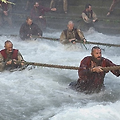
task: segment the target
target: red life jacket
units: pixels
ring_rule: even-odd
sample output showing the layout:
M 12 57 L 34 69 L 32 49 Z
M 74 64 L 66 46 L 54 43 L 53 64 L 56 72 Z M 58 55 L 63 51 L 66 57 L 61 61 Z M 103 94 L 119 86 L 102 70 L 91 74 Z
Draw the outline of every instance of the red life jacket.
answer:
M 11 60 L 12 59 L 14 59 L 18 60 L 18 50 L 17 49 L 13 49 L 12 56 Z M 1 50 L 0 52 L 2 55 L 4 59 L 5 62 L 7 58 L 7 56 L 6 49 Z

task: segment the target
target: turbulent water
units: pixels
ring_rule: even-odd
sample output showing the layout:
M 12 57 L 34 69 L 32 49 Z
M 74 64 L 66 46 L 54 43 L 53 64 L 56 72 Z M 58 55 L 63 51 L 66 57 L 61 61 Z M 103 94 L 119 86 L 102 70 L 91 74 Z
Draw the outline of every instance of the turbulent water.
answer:
M 76 70 L 67 70 L 52 68 L 38 67 L 28 66 L 28 68 L 22 71 L 16 71 L 12 72 L 6 71 L 0 73 L 0 120 L 120 120 L 120 113 L 119 115 L 120 107 L 120 78 L 115 76 L 109 72 L 105 78 L 105 84 L 106 88 L 105 91 L 101 92 L 97 94 L 88 95 L 71 90 L 68 86 L 70 82 L 78 79 L 78 74 Z M 60 43 L 55 41 L 51 41 L 43 39 L 29 40 L 25 41 L 21 41 L 19 37 L 13 37 L 4 35 L 0 37 L 1 44 L 0 45 L 0 49 L 4 49 L 4 43 L 6 40 L 10 40 L 14 43 L 14 48 L 18 48 L 21 53 L 26 61 L 42 63 L 54 64 L 61 65 L 74 66 L 78 67 L 81 61 L 85 56 L 90 55 L 91 49 L 94 45 L 86 45 L 87 49 L 82 45 L 78 44 L 74 45 L 63 45 Z M 92 29 L 84 33 L 88 41 L 102 42 L 109 43 L 120 44 L 120 36 L 114 36 L 106 35 L 97 32 Z M 120 65 L 120 48 L 112 47 L 100 46 L 102 50 L 103 57 L 107 57 L 115 63 Z M 54 30 L 52 29 L 48 29 L 43 36 L 54 38 L 59 38 L 61 31 Z M 14 34 L 18 34 L 16 31 Z

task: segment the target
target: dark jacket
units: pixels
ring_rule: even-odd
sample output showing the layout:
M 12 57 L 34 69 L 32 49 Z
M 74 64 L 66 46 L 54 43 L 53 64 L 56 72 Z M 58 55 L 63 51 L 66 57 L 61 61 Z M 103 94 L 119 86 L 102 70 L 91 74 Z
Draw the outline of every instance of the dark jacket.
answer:
M 81 62 L 78 72 L 79 78 L 77 82 L 77 87 L 78 87 L 83 91 L 89 91 L 89 92 L 97 90 L 95 91 L 99 91 L 102 87 L 104 83 L 104 79 L 105 75 L 107 72 L 103 71 L 105 72 L 96 73 L 98 72 L 92 72 L 90 71 L 91 65 L 91 64 L 95 64 L 95 65 L 97 64 L 93 61 L 91 56 L 87 56 L 89 57 L 85 57 Z M 101 61 L 98 66 L 106 67 L 115 66 L 115 64 L 111 62 L 111 61 L 107 59 L 102 57 Z M 119 75 L 120 77 L 120 71 L 118 70 L 114 70 L 116 71 L 111 71 L 112 73 L 118 77 Z
M 40 36 L 38 35 L 42 36 L 42 31 L 37 25 L 33 23 L 30 25 L 29 26 L 26 22 L 23 24 L 22 25 L 19 32 L 20 37 L 22 40 L 29 39 L 31 35 L 37 35 Z
M 46 8 L 40 5 L 38 8 L 34 7 L 33 8 L 31 11 L 31 16 L 34 21 L 38 20 L 39 18 L 39 16 L 44 16 L 46 11 L 47 12 L 51 11 L 51 9 L 50 8 Z

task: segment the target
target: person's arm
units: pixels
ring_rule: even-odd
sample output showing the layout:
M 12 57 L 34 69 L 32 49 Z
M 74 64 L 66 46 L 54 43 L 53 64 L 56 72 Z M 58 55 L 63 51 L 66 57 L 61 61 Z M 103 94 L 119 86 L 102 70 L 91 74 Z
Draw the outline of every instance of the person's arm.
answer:
M 18 57 L 17 55 L 18 60 L 14 59 L 13 60 L 14 64 L 17 64 L 23 66 L 24 64 L 24 60 L 20 52 L 18 50 Z
M 25 29 L 25 24 L 22 24 L 21 29 L 20 27 L 19 35 L 22 40 L 24 40 L 30 37 L 28 36 L 27 35 L 27 31 Z
M 6 62 L 5 64 L 4 59 L 2 55 L 1 54 L 0 52 L 0 72 L 4 70 Z
M 93 22 L 96 22 L 98 20 L 97 16 L 93 10 L 92 18 L 93 16 Z
M 37 26 L 39 25 L 35 25 L 37 32 L 38 36 L 40 36 L 40 38 L 43 34 L 42 30 Z
M 116 64 L 115 64 L 111 61 L 107 59 L 105 59 L 107 64 L 107 66 L 105 67 L 116 66 Z M 111 72 L 118 77 L 119 75 L 120 77 L 120 70 L 112 70 Z
M 77 32 L 81 40 L 82 40 L 85 44 L 86 40 L 83 33 L 80 29 L 77 29 Z
M 87 15 L 83 12 L 82 15 L 82 19 L 83 17 L 84 22 L 89 23 L 91 23 L 91 19 L 89 19 Z

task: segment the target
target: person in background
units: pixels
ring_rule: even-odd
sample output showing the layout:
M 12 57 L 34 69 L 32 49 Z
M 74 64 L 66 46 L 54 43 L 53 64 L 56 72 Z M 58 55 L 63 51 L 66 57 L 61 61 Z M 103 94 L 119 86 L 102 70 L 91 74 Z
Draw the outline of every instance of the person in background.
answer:
M 68 3 L 67 0 L 63 0 L 63 8 L 65 15 L 67 12 Z M 56 2 L 60 2 L 56 0 L 51 0 L 50 4 L 50 8 L 55 7 Z
M 94 46 L 91 51 L 91 56 L 88 56 L 83 59 L 80 64 L 79 70 L 78 71 L 79 79 L 77 81 L 70 83 L 70 87 L 77 90 L 78 91 L 88 93 L 92 93 L 96 92 L 97 93 L 101 91 L 103 88 L 104 90 L 104 78 L 107 72 L 108 74 L 109 70 L 107 71 L 105 71 L 101 68 L 104 67 L 116 66 L 117 65 L 113 63 L 113 62 L 106 58 L 102 57 L 101 49 L 97 46 Z M 112 73 L 118 77 L 119 75 L 120 77 L 120 70 L 111 70 Z
M 82 13 L 82 18 L 87 25 L 91 25 L 97 21 L 98 20 L 97 16 L 93 10 L 92 11 L 92 7 L 91 4 L 86 4 L 85 7 L 85 9 Z
M 45 16 L 45 12 L 56 11 L 56 8 L 46 8 L 41 5 L 40 6 L 40 2 L 35 2 L 33 9 L 31 11 L 31 16 L 33 20 L 36 24 L 39 24 L 37 25 L 42 27 L 40 28 L 44 30 L 46 27 L 46 20 L 44 16 Z
M 0 71 L 14 69 L 15 68 L 22 67 L 24 64 L 24 60 L 22 56 L 19 51 L 20 50 L 14 49 L 13 50 L 13 45 L 11 41 L 7 40 L 5 43 L 5 49 L 1 50 L 0 53 Z
M 42 31 L 38 26 L 37 24 L 33 23 L 32 19 L 30 18 L 32 17 L 27 17 L 26 22 L 22 24 L 19 32 L 19 35 L 22 40 L 29 39 L 33 37 L 33 35 L 36 36 L 41 37 L 42 35 Z
M 120 0 L 113 0 L 111 5 L 107 14 L 107 16 L 109 16 L 117 4 L 119 1 L 120 3 Z
M 60 42 L 64 44 L 69 43 L 76 43 L 76 39 L 77 40 L 79 41 L 79 40 L 84 42 L 85 44 L 86 40 L 83 34 L 83 33 L 80 29 L 74 28 L 74 24 L 73 21 L 69 21 L 67 27 L 67 28 L 65 31 L 64 29 L 60 36 Z
M 12 5 L 6 2 L 7 3 L 1 2 L 0 3 L 0 26 L 6 25 L 6 21 L 10 27 L 12 24 Z M 7 0 L 7 1 L 8 1 L 9 0 Z

